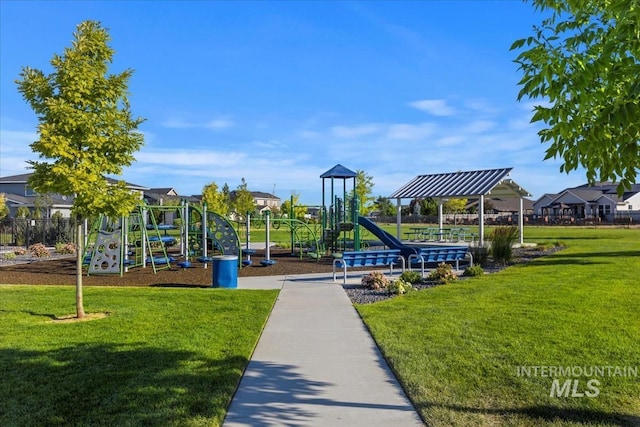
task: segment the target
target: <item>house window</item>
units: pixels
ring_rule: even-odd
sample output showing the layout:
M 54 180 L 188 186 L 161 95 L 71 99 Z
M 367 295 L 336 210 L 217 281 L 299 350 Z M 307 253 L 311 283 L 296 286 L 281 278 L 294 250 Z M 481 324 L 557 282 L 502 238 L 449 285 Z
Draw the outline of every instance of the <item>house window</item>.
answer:
M 632 205 L 628 205 L 628 210 L 633 210 L 633 206 Z
M 28 186 L 25 186 L 25 196 L 35 196 L 36 194 L 34 190 Z

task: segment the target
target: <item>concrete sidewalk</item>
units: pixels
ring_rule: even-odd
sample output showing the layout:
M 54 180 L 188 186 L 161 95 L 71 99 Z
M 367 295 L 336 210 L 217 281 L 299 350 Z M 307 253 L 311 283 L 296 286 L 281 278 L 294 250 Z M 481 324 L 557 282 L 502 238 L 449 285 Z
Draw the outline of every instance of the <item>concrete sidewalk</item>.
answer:
M 330 274 L 318 275 L 280 276 L 239 279 L 239 288 L 281 288 L 281 292 L 233 400 L 223 426 L 227 427 L 248 426 L 423 426 L 422 422 L 388 367 L 340 284 L 333 283 Z

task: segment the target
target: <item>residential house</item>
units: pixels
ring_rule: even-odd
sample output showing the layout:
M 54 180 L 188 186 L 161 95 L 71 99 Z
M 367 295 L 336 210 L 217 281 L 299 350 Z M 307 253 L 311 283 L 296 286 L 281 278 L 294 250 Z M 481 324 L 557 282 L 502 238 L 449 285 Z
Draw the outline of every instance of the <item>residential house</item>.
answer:
M 179 204 L 180 198 L 177 192 L 174 188 L 166 187 L 168 188 L 150 188 L 144 192 L 143 198 L 146 204 L 151 205 L 175 205 Z
M 4 193 L 7 200 L 7 206 L 9 209 L 9 217 L 15 217 L 16 212 L 19 207 L 25 207 L 32 212 L 38 209 L 43 211 L 43 216 L 49 218 L 58 211 L 64 217 L 70 216 L 74 198 L 70 196 L 65 196 L 57 194 L 50 194 L 44 195 L 38 194 L 29 187 L 28 182 L 31 173 L 27 173 L 13 176 L 0 177 L 0 193 Z M 127 186 L 133 191 L 139 192 L 141 197 L 148 188 L 134 184 L 126 183 Z M 114 184 L 119 181 L 108 177 L 107 181 Z
M 549 220 L 565 219 L 571 221 L 594 220 L 612 222 L 618 217 L 625 216 L 631 218 L 640 216 L 640 184 L 633 184 L 630 190 L 624 192 L 621 197 L 617 193 L 617 184 L 605 182 L 592 185 L 586 184 L 576 187 L 568 188 L 556 194 L 545 194 L 534 203 L 535 214 Z
M 251 194 L 256 205 L 256 209 L 261 213 L 267 210 L 279 209 L 281 199 L 278 197 L 269 193 L 262 192 L 256 191 L 252 191 Z
M 270 211 L 275 209 L 279 209 L 281 204 L 281 199 L 273 194 L 257 191 L 250 191 L 257 211 L 261 214 L 268 210 Z M 231 201 L 235 198 L 236 192 L 235 190 L 230 192 Z

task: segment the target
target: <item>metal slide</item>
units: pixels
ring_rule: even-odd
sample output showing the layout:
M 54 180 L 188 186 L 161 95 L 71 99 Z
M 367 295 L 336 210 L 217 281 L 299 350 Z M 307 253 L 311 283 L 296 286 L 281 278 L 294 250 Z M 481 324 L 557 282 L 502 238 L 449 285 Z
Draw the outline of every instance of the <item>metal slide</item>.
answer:
M 418 252 L 416 248 L 403 244 L 399 239 L 384 230 L 368 218 L 362 216 L 358 216 L 358 223 L 373 234 L 391 249 L 400 249 L 403 257 L 408 258 L 409 256 Z

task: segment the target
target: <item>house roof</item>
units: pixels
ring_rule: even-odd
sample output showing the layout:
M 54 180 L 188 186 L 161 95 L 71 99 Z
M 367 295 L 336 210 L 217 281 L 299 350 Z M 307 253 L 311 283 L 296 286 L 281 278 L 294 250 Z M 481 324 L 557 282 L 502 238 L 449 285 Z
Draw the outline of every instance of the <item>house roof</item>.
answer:
M 0 183 L 5 184 L 27 183 L 29 177 L 33 175 L 33 173 L 27 173 L 23 174 L 15 175 L 10 176 L 0 177 Z M 130 183 L 125 181 L 126 186 L 132 189 L 141 190 L 149 190 L 149 188 L 135 184 Z M 120 180 L 108 177 L 104 177 L 107 181 L 114 184 L 119 182 Z
M 280 200 L 280 198 L 272 194 L 264 192 L 256 191 L 251 191 L 251 195 L 255 198 L 260 198 L 269 199 Z
M 572 196 L 581 200 L 581 203 L 597 203 L 600 199 L 604 197 L 614 202 L 624 202 L 640 192 L 640 184 L 633 184 L 630 190 L 623 193 L 622 197 L 618 196 L 617 191 L 617 184 L 606 182 L 604 183 L 598 183 L 593 185 L 585 184 L 575 187 L 568 188 L 561 192 L 555 195 L 546 207 L 554 206 L 561 202 L 566 203 L 566 196 Z
M 13 193 L 4 193 L 8 203 L 15 205 L 26 205 L 30 206 L 34 205 L 37 196 L 26 196 Z M 52 206 L 71 206 L 73 203 L 74 197 L 68 197 L 56 195 L 48 195 Z
M 32 174 L 33 173 L 27 173 L 25 174 L 14 175 L 10 176 L 0 177 L 0 183 L 26 183 L 28 179 Z
M 512 180 L 507 178 L 512 168 L 497 169 L 422 175 L 418 175 L 388 197 L 397 199 L 408 198 L 457 198 L 487 196 L 504 198 L 532 196 Z
M 495 211 L 500 212 L 519 212 L 520 198 L 489 198 L 485 200 L 485 208 L 489 203 Z M 524 211 L 533 210 L 533 201 L 526 198 L 522 198 L 523 202 L 523 207 Z M 479 204 L 479 200 L 475 199 L 468 204 L 468 206 L 476 206 Z
M 151 193 L 164 196 L 170 195 L 174 195 L 169 193 L 175 193 L 175 195 L 178 195 L 177 191 L 173 188 L 171 187 L 168 187 L 164 188 L 149 188 L 147 192 Z

